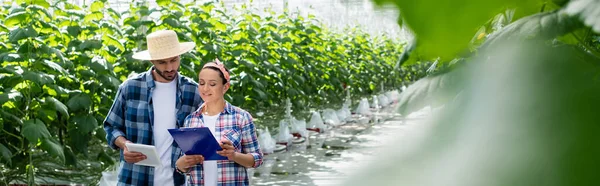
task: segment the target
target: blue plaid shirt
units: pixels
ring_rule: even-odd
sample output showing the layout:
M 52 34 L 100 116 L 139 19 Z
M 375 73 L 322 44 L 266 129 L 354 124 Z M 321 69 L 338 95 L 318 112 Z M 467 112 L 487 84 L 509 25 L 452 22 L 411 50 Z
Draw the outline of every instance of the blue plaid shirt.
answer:
M 115 145 L 115 141 L 119 136 L 123 136 L 128 140 L 134 143 L 154 145 L 153 130 L 154 113 L 152 103 L 152 94 L 155 87 L 155 83 L 152 74 L 153 66 L 149 71 L 142 73 L 135 77 L 129 79 L 120 85 L 113 104 L 104 122 L 104 129 L 107 134 L 106 138 L 110 147 L 114 149 L 120 149 Z M 202 102 L 197 88 L 198 84 L 191 79 L 178 74 L 177 82 L 178 88 L 176 94 L 176 108 L 177 128 L 182 127 L 187 116 L 198 108 Z M 153 186 L 153 181 L 154 167 L 136 165 L 124 162 L 123 151 L 121 150 L 118 180 L 118 185 L 144 185 Z M 175 163 L 181 152 L 181 150 L 174 141 L 172 147 L 172 162 L 171 167 L 175 169 Z M 174 176 L 175 185 L 179 185 L 183 184 L 185 178 L 175 171 Z

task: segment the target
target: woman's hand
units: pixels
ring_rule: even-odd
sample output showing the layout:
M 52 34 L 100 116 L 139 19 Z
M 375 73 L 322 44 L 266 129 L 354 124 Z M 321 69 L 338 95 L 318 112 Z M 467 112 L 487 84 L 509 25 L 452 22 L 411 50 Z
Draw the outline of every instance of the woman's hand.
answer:
M 235 151 L 235 147 L 234 147 L 232 142 L 226 139 L 222 139 L 220 145 L 223 150 L 221 151 L 217 151 L 217 152 L 219 155 L 227 157 L 228 159 L 233 161 L 235 157 L 236 153 Z
M 187 172 L 189 169 L 189 168 L 194 166 L 195 165 L 203 163 L 204 159 L 205 158 L 201 155 L 183 155 L 183 156 L 179 158 L 176 162 L 176 165 L 178 169 L 183 172 Z

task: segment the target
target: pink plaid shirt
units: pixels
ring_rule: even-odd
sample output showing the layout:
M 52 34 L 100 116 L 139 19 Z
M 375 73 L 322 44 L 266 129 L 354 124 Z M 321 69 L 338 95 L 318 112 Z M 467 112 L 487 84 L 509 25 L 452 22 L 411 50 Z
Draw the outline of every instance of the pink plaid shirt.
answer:
M 220 114 L 217 120 L 215 130 L 216 136 L 222 136 L 232 141 L 236 152 L 250 154 L 254 157 L 254 168 L 258 167 L 262 164 L 263 154 L 260 148 L 257 138 L 256 129 L 252 120 L 252 116 L 246 111 L 240 108 L 234 106 L 227 102 L 225 108 Z M 245 167 L 230 160 L 217 160 L 218 174 L 217 185 L 231 186 L 244 185 L 249 185 L 248 175 Z M 203 172 L 203 167 L 201 163 L 191 168 L 189 177 L 186 179 L 189 185 L 204 185 Z M 186 117 L 183 127 L 204 127 L 201 111 L 205 104 L 203 104 L 193 113 Z

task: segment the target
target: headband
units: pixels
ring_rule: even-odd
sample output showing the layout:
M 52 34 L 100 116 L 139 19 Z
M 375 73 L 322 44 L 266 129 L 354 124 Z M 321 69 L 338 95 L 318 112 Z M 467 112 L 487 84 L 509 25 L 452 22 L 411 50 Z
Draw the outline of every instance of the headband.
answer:
M 213 62 L 210 62 L 204 65 L 203 68 L 203 69 L 209 67 L 214 67 L 220 70 L 224 76 L 224 77 L 228 84 L 230 81 L 230 75 L 225 68 L 224 64 L 217 59 Z

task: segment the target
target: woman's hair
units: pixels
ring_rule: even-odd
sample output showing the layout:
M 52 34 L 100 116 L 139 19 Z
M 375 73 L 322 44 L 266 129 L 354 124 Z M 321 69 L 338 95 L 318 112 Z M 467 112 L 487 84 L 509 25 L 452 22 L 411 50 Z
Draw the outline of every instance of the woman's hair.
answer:
M 211 69 L 217 71 L 223 82 L 224 85 L 225 83 L 226 85 L 227 81 L 224 75 L 220 70 L 219 68 L 211 66 L 208 66 L 203 68 L 204 69 Z M 227 68 L 223 66 L 224 68 L 227 72 L 228 73 L 230 73 L 228 69 Z

